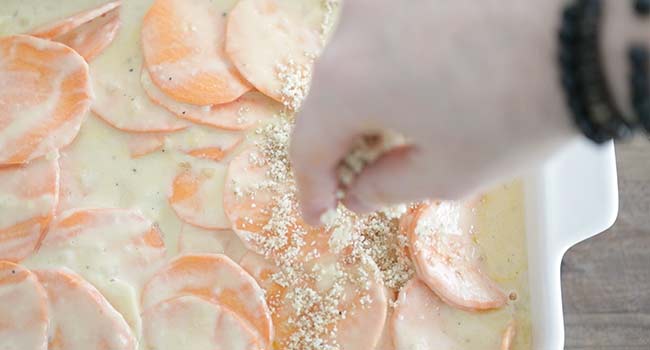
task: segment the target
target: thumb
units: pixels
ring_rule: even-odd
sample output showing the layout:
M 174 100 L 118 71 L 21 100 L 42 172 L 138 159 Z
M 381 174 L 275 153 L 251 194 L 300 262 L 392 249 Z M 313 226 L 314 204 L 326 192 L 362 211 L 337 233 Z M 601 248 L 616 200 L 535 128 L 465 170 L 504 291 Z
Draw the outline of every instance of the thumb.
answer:
M 454 174 L 449 174 L 446 166 L 441 166 L 416 147 L 406 146 L 389 151 L 373 163 L 367 166 L 359 175 L 347 191 L 343 203 L 349 209 L 360 214 L 364 214 L 391 205 L 414 202 L 429 199 L 456 199 L 467 195 L 462 192 L 461 188 L 449 183 L 448 179 L 453 178 Z
M 355 130 L 348 125 L 344 125 L 347 118 L 343 117 L 342 110 L 333 110 L 342 105 L 330 102 L 328 92 L 321 89 L 312 92 L 297 119 L 290 146 L 290 158 L 298 189 L 298 199 L 303 216 L 306 222 L 313 225 L 319 224 L 321 215 L 328 210 L 336 207 L 337 203 L 336 193 L 338 189 L 338 181 L 336 175 L 337 166 L 350 147 L 355 136 Z

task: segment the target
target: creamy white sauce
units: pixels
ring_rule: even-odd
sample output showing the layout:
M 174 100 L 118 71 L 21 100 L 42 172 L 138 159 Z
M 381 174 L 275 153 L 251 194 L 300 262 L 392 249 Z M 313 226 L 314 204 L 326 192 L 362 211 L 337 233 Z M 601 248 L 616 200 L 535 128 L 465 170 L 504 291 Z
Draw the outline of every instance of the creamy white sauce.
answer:
M 225 230 L 215 231 L 202 229 L 188 224 L 184 224 L 181 231 L 179 249 L 182 254 L 225 254 L 231 258 L 238 263 L 247 251 L 240 239 L 232 230 Z
M 116 126 L 124 129 L 140 131 L 163 130 L 176 130 L 186 124 L 164 108 L 150 101 L 140 83 L 140 73 L 143 68 L 143 60 L 140 36 L 142 19 L 150 6 L 153 0 L 125 0 L 120 8 L 120 16 L 122 25 L 115 39 L 105 51 L 91 62 L 90 70 L 96 97 L 92 108 L 104 118 Z

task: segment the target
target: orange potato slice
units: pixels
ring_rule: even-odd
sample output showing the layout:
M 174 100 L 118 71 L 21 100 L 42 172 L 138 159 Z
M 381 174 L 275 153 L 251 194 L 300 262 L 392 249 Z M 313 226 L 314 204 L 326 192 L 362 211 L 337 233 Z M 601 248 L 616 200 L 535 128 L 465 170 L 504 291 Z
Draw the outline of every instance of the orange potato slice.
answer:
M 353 350 L 362 350 L 376 347 L 380 340 L 385 325 L 387 313 L 387 298 L 383 284 L 379 276 L 379 272 L 374 263 L 370 266 L 364 266 L 358 263 L 341 266 L 353 282 L 347 281 L 344 286 L 344 292 L 338 309 L 346 312 L 346 317 L 337 323 L 338 331 L 336 335 L 337 344 L 342 344 L 342 348 Z M 360 332 L 364 333 L 364 337 L 359 337 Z M 322 264 L 323 258 L 318 263 Z
M 41 268 L 66 267 L 80 274 L 100 288 L 105 284 L 110 285 L 110 280 L 118 279 L 141 285 L 164 261 L 166 252 L 164 243 L 157 227 L 150 221 L 142 216 L 139 212 L 121 209 L 80 209 L 64 212 L 53 222 L 38 251 L 29 260 L 29 265 Z
M 272 281 L 272 275 L 281 270 L 271 262 L 262 256 L 251 251 L 247 251 L 238 264 L 249 273 L 266 292 L 268 298 L 269 294 L 269 290 L 274 288 L 278 291 L 287 289 Z
M 118 129 L 131 132 L 171 132 L 186 128 L 187 124 L 162 107 L 150 101 L 140 83 L 140 73 L 144 66 L 140 41 L 141 22 L 152 0 L 143 0 L 139 1 L 124 1 L 120 7 L 120 14 L 122 26 L 111 44 L 89 64 L 95 96 L 92 107 L 93 111 L 108 123 Z
M 325 344 L 338 344 L 342 350 L 361 350 L 374 349 L 379 342 L 386 321 L 387 299 L 383 286 L 379 278 L 376 266 L 362 265 L 357 263 L 347 264 L 339 260 L 333 255 L 324 255 L 308 263 L 306 268 L 311 271 L 305 280 L 285 286 L 274 281 L 273 276 L 282 270 L 261 256 L 250 252 L 242 258 L 241 266 L 249 272 L 266 291 L 267 302 L 272 310 L 273 323 L 276 329 L 275 342 L 277 348 L 286 348 L 290 343 L 292 347 L 303 346 L 305 342 L 316 341 Z M 312 303 L 314 295 L 318 295 L 318 302 Z M 342 273 L 347 277 L 337 278 L 338 273 Z M 328 295 L 333 295 L 332 299 L 328 302 Z M 363 337 L 358 336 L 363 331 Z M 338 331 L 332 333 L 333 328 Z
M 441 325 L 443 321 L 441 310 L 447 306 L 419 279 L 414 278 L 401 290 L 390 322 L 393 340 L 396 350 L 409 350 L 413 349 L 430 350 L 458 350 L 464 348 L 442 330 Z
M 70 143 L 75 138 L 90 107 L 92 93 L 87 64 L 81 56 L 65 45 L 25 35 L 17 35 L 0 38 L 0 86 L 0 161 L 0 165 L 21 164 L 45 155 Z
M 226 51 L 234 64 L 244 77 L 260 91 L 291 109 L 296 110 L 307 93 L 310 81 L 313 61 L 322 49 L 319 33 L 308 26 L 297 17 L 282 9 L 279 3 L 274 0 L 240 0 L 228 16 L 226 43 Z
M 186 168 L 181 168 L 179 173 L 174 180 L 172 186 L 172 192 L 168 200 L 171 207 L 180 219 L 189 224 L 206 229 L 227 229 L 231 227 L 230 223 L 224 212 L 223 205 L 219 200 L 222 196 L 226 168 L 219 164 L 212 163 L 204 166 L 200 164 L 188 164 Z
M 48 313 L 46 294 L 35 275 L 24 267 L 5 261 L 0 261 L 0 348 L 5 349 L 28 350 L 44 350 L 48 349 L 47 343 Z
M 142 303 L 146 311 L 160 302 L 176 296 L 191 295 L 199 296 L 216 303 L 223 305 L 233 311 L 256 330 L 265 344 L 270 345 L 273 338 L 273 328 L 269 309 L 264 298 L 264 292 L 257 283 L 247 272 L 225 255 L 213 254 L 206 254 L 202 255 L 187 255 L 176 258 L 166 267 L 157 273 L 145 286 L 142 296 Z
M 88 22 L 83 24 L 67 33 L 54 37 L 52 40 L 63 43 L 76 51 L 89 62 L 104 51 L 112 42 L 117 35 L 121 25 L 120 16 L 120 8 L 118 7 L 102 14 Z
M 137 349 L 137 342 L 123 316 L 118 312 L 114 308 L 96 288 L 79 276 L 69 271 L 63 270 L 38 270 L 33 271 L 47 293 L 50 315 L 49 334 L 50 332 L 48 350 L 77 350 L 94 349 L 133 350 Z
M 238 236 L 231 230 L 207 230 L 196 227 L 192 225 L 183 225 L 179 239 L 179 250 L 181 254 L 223 254 L 235 261 L 240 261 L 247 251 Z
M 143 316 L 145 342 L 148 349 L 165 350 L 178 350 L 182 349 L 203 350 L 260 350 L 266 348 L 259 342 L 259 338 L 239 316 L 225 305 L 198 297 L 189 295 L 170 299 L 159 303 L 146 311 Z
M 409 239 L 417 274 L 441 299 L 453 306 L 470 311 L 475 311 L 499 308 L 506 304 L 507 297 L 497 284 L 488 277 L 481 269 L 478 250 L 473 240 L 469 227 L 466 223 L 469 210 L 463 207 L 462 203 L 454 202 L 424 203 L 414 218 L 409 231 Z
M 49 223 L 53 216 L 58 201 L 60 172 L 57 154 L 51 159 L 43 158 L 37 159 L 26 165 L 19 165 L 0 168 L 0 260 L 5 260 L 17 262 L 32 254 L 41 240 Z
M 30 35 L 46 39 L 54 39 L 57 37 L 64 35 L 93 20 L 104 15 L 117 8 L 121 5 L 121 0 L 111 1 L 92 9 L 87 10 L 61 20 L 51 23 L 45 25 L 35 29 L 30 32 Z
M 167 144 L 169 148 L 181 151 L 186 154 L 197 158 L 215 161 L 222 161 L 232 153 L 235 148 L 241 144 L 244 139 L 244 135 L 238 133 L 234 133 L 196 125 L 184 130 L 167 136 Z
M 161 133 L 126 133 L 127 144 L 132 158 L 139 158 L 149 154 L 160 150 L 164 147 L 166 135 Z
M 279 113 L 282 109 L 281 105 L 259 92 L 255 91 L 248 92 L 232 102 L 218 105 L 206 106 L 200 106 L 179 102 L 166 95 L 153 83 L 147 70 L 142 70 L 141 85 L 152 101 L 170 111 L 180 118 L 196 123 L 227 130 L 244 130 L 249 129 L 255 126 L 261 121 L 268 119 Z
M 224 13 L 229 8 L 209 0 L 193 0 L 189 3 L 185 0 L 155 0 L 142 21 L 142 47 L 147 68 L 154 83 L 167 95 L 180 102 L 203 106 L 232 102 L 251 89 L 250 84 L 243 79 L 224 52 L 226 24 Z
M 233 230 L 237 233 L 247 247 L 260 254 L 275 254 L 294 244 L 292 241 L 298 239 L 305 241 L 304 248 L 309 249 L 319 242 L 324 241 L 320 238 L 324 233 L 324 227 L 312 227 L 306 224 L 299 213 L 295 199 L 292 195 L 293 191 L 287 183 L 281 183 L 269 186 L 269 177 L 270 167 L 264 160 L 262 153 L 255 147 L 248 147 L 238 154 L 230 163 L 228 168 L 223 196 L 224 210 L 232 225 Z M 282 212 L 287 218 L 278 226 L 270 230 L 269 225 L 272 221 L 274 212 L 278 213 Z M 275 238 L 286 238 L 286 242 L 280 246 L 271 244 L 267 240 Z

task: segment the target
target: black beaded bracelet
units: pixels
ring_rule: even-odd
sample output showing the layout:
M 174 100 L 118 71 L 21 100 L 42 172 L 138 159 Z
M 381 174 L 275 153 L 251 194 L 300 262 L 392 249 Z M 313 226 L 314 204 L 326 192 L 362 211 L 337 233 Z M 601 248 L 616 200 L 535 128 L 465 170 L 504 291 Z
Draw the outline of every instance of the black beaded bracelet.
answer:
M 650 136 L 650 74 L 649 70 L 650 64 L 650 56 L 647 49 L 643 46 L 639 45 L 634 45 L 629 49 L 630 73 L 630 78 L 631 103 L 635 112 L 639 126 L 643 127 Z
M 615 139 L 622 139 L 631 135 L 634 127 L 627 121 L 614 101 L 609 89 L 600 56 L 600 25 L 602 14 L 602 0 L 577 0 L 565 9 L 562 18 L 562 24 L 559 36 L 560 47 L 559 54 L 559 61 L 561 68 L 561 81 L 566 94 L 566 98 L 576 124 L 585 135 L 596 143 L 602 143 Z

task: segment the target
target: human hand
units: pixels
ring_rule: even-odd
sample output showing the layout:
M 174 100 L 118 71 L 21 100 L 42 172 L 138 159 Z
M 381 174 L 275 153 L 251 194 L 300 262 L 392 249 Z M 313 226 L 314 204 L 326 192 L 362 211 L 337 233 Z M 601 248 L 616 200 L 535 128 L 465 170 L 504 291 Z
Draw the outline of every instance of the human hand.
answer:
M 406 3 L 389 0 L 351 0 L 344 3 L 341 23 L 331 45 L 317 64 L 311 93 L 298 118 L 291 147 L 291 158 L 299 189 L 299 198 L 306 221 L 316 223 L 323 212 L 335 206 L 338 186 L 337 167 L 359 135 L 387 130 L 398 132 L 410 140 L 409 146 L 390 152 L 363 170 L 346 192 L 343 203 L 356 212 L 366 212 L 385 205 L 428 198 L 455 199 L 466 196 L 515 174 L 577 135 L 565 106 L 556 68 L 556 35 L 564 1 L 523 2 L 516 0 L 453 1 L 421 0 Z

